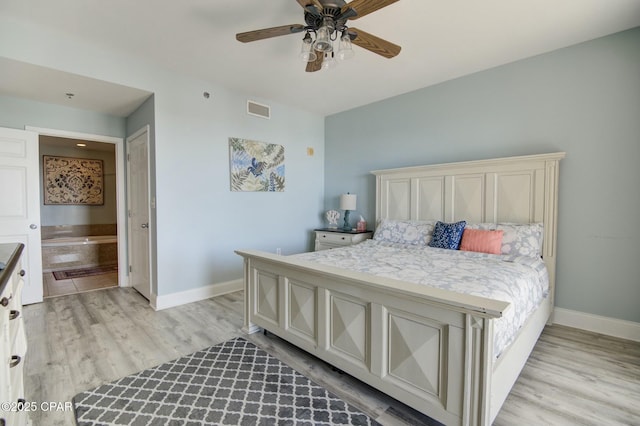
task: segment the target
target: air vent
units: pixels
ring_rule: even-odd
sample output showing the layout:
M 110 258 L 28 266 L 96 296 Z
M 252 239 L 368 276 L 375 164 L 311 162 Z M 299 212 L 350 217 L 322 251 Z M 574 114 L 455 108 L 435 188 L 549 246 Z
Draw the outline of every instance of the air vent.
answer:
M 267 119 L 270 119 L 270 107 L 266 105 L 260 104 L 253 101 L 247 100 L 247 112 L 248 114 Z

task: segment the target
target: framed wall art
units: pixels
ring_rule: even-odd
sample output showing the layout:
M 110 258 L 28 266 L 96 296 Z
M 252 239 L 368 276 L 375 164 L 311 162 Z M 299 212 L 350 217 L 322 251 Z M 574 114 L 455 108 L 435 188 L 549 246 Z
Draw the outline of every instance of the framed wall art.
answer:
M 283 192 L 285 187 L 284 147 L 281 145 L 230 137 L 229 141 L 230 157 L 230 177 L 231 191 Z
M 44 205 L 104 205 L 103 161 L 98 159 L 75 158 L 43 155 Z

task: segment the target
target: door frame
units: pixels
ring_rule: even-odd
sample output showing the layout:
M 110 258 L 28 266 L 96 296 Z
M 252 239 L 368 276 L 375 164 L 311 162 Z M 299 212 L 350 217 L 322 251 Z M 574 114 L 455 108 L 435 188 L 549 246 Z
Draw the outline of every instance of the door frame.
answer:
M 54 129 L 29 126 L 25 126 L 25 130 L 36 132 L 40 136 L 50 136 L 71 139 L 83 140 L 114 144 L 115 148 L 116 182 L 117 229 L 118 263 L 118 286 L 123 287 L 128 286 L 127 250 L 126 227 L 127 222 L 126 218 L 125 181 L 125 168 L 124 139 L 116 137 Z M 41 180 L 38 185 L 41 186 Z
M 149 282 L 149 304 L 153 307 L 156 296 L 154 289 L 154 283 L 153 250 L 152 252 L 153 245 L 155 224 L 153 214 L 153 209 L 155 204 L 151 189 L 151 172 L 150 133 L 151 129 L 148 123 L 130 135 L 126 137 L 125 141 L 127 154 L 129 157 L 129 143 L 145 133 L 147 136 L 145 141 L 147 154 L 146 158 L 147 172 L 147 205 L 148 227 L 148 236 L 147 241 L 149 268 L 148 272 Z M 130 187 L 130 162 L 127 158 L 126 164 L 127 178 L 127 210 L 131 205 L 131 197 L 135 195 Z M 132 247 L 131 241 L 132 235 L 130 224 L 129 216 L 127 211 L 127 238 L 128 246 Z M 130 260 L 128 260 L 127 269 L 132 266 Z

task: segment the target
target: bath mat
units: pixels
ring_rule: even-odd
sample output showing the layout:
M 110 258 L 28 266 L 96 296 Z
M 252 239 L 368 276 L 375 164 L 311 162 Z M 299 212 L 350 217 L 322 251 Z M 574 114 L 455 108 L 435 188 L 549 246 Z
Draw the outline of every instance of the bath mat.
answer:
M 72 398 L 78 426 L 117 425 L 352 425 L 379 425 L 376 421 L 243 338 L 238 337 L 209 348 L 79 394 Z
M 89 268 L 75 269 L 56 271 L 52 272 L 56 280 L 64 280 L 85 277 L 104 274 L 109 273 L 118 272 L 118 264 L 115 265 L 110 265 L 93 267 Z

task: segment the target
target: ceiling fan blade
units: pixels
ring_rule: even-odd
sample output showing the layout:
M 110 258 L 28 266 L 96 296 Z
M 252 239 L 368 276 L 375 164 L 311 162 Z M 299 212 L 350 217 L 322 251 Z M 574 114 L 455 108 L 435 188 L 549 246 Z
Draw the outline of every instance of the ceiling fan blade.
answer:
M 297 0 L 298 3 L 307 11 L 315 15 L 321 15 L 324 8 L 323 4 L 318 0 Z M 315 6 L 315 14 L 314 12 L 314 8 L 313 6 Z
M 317 52 L 317 56 L 316 60 L 307 63 L 306 70 L 306 72 L 314 72 L 319 71 L 322 67 L 323 60 L 324 58 L 324 54 L 320 52 Z
M 236 34 L 236 39 L 241 42 L 245 43 L 284 35 L 300 32 L 304 30 L 304 26 L 299 24 L 294 24 L 290 25 L 286 25 L 282 26 L 263 29 L 240 33 Z
M 354 20 L 376 11 L 398 1 L 399 0 L 353 0 L 342 7 L 341 12 L 344 13 L 351 8 L 357 12 L 357 16 L 349 18 L 352 20 Z
M 341 13 L 335 18 L 335 21 L 339 21 L 343 19 L 347 20 L 350 19 L 354 19 L 356 18 L 358 14 L 355 10 L 351 8 L 347 8 L 347 9 L 343 11 L 341 9 Z
M 349 30 L 350 35 L 356 33 L 355 39 L 352 36 L 352 43 L 357 45 L 372 52 L 388 58 L 392 58 L 399 54 L 401 50 L 401 47 L 397 45 L 356 28 L 350 27 Z

